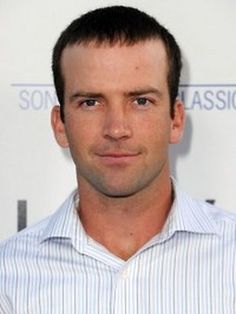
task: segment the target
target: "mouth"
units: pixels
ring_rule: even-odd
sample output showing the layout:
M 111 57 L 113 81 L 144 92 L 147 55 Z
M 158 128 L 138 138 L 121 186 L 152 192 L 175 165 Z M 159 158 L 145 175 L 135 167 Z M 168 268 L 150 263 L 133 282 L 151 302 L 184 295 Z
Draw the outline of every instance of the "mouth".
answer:
M 139 153 L 121 152 L 108 152 L 110 153 L 105 153 L 99 154 L 97 155 L 101 161 L 103 163 L 106 165 L 126 165 L 133 162 L 141 154 Z

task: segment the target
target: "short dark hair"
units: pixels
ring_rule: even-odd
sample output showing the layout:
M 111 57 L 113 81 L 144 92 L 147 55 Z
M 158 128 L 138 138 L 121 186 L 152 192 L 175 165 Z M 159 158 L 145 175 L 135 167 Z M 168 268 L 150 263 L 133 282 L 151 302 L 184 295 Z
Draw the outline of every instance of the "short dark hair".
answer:
M 65 47 L 83 43 L 88 44 L 94 41 L 98 44 L 106 42 L 113 45 L 119 42 L 122 44 L 131 45 L 141 41 L 158 38 L 164 43 L 166 49 L 169 69 L 167 79 L 171 106 L 170 113 L 173 118 L 173 107 L 177 96 L 181 69 L 182 66 L 180 49 L 173 35 L 164 27 L 156 21 L 156 19 L 141 11 L 135 8 L 122 6 L 109 6 L 111 7 L 100 8 L 90 11 L 76 19 L 62 32 L 55 45 L 53 50 L 52 67 L 54 83 L 61 110 L 61 117 L 64 122 L 64 83 L 63 74 L 61 68 L 61 57 Z

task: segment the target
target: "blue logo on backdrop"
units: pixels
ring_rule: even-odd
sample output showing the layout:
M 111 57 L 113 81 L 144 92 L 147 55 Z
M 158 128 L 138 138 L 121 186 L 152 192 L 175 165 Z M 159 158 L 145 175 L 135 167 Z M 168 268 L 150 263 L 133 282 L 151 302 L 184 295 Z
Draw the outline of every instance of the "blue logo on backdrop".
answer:
M 230 110 L 236 110 L 236 84 L 181 84 L 179 88 L 179 98 L 184 102 L 186 110 L 202 110 L 209 111 L 213 110 L 217 111 Z M 48 110 L 58 102 L 55 90 L 53 84 L 36 84 L 32 83 L 28 84 L 22 83 L 13 83 L 11 86 L 17 89 L 18 104 L 21 110 Z
M 218 111 L 227 110 L 236 110 L 236 84 L 182 84 L 179 88 L 179 98 L 184 102 L 186 110 L 205 110 L 209 111 L 214 110 Z
M 56 104 L 58 103 L 58 101 L 55 90 L 53 84 L 33 84 L 15 83 L 11 85 L 12 87 L 16 88 L 17 92 L 18 102 L 20 109 L 25 110 L 34 110 L 38 111 L 47 110 L 51 108 Z

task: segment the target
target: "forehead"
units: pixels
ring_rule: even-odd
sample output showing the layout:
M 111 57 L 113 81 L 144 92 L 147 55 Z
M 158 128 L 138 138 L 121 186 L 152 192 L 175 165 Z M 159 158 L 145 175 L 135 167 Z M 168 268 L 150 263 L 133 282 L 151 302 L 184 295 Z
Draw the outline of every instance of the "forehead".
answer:
M 85 82 L 86 78 L 90 83 L 99 85 L 103 82 L 109 83 L 111 85 L 113 81 L 117 86 L 122 80 L 127 82 L 134 81 L 152 81 L 158 78 L 166 81 L 168 69 L 167 56 L 165 47 L 163 43 L 160 39 L 153 39 L 151 40 L 142 41 L 131 45 L 127 45 L 118 43 L 113 45 L 106 43 L 98 44 L 94 42 L 87 44 L 81 44 L 69 46 L 65 48 L 62 55 L 61 64 L 63 76 L 66 84 L 71 84 L 79 79 L 81 82 Z
M 166 49 L 162 40 L 158 39 L 153 39 L 149 40 L 141 41 L 133 44 L 120 43 L 110 44 L 105 42 L 103 43 L 98 43 L 94 41 L 87 43 L 83 43 L 66 46 L 62 54 L 61 63 L 62 67 L 66 67 L 66 65 L 73 62 L 77 63 L 80 61 L 92 62 L 96 61 L 100 57 L 105 58 L 108 62 L 113 60 L 122 59 L 125 61 L 127 58 L 130 62 L 130 57 L 134 62 L 138 61 L 141 63 L 150 60 L 150 62 L 167 62 L 167 58 Z

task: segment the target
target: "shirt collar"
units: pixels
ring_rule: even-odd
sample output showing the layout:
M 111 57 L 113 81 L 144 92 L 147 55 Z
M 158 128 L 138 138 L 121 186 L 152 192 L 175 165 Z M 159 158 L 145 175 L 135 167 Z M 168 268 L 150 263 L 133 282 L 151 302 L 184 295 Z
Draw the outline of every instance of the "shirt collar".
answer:
M 59 208 L 51 217 L 45 227 L 42 234 L 40 244 L 48 240 L 66 240 L 71 242 L 73 246 L 77 248 L 78 250 L 82 251 L 83 243 L 88 242 L 88 236 L 87 236 L 76 211 L 76 205 L 78 197 L 78 193 L 75 189 L 69 196 Z
M 163 236 L 166 233 L 170 235 L 177 231 L 183 231 L 195 233 L 206 234 L 220 234 L 220 230 L 216 220 L 214 216 L 214 207 L 207 203 L 203 201 L 199 201 L 192 198 L 184 192 L 180 190 L 175 180 L 172 179 L 175 198 L 173 203 L 168 217 L 162 232 Z
M 200 202 L 193 199 L 179 189 L 176 182 L 172 180 L 173 184 L 175 198 L 166 222 L 160 234 L 153 238 L 151 242 L 159 240 L 158 242 L 166 240 L 172 236 L 177 231 L 183 231 L 204 234 L 220 234 L 218 223 L 214 218 L 214 212 L 210 211 L 211 206 L 204 202 Z M 83 251 L 83 247 L 90 241 L 81 223 L 75 208 L 76 199 L 78 194 L 74 190 L 56 212 L 52 215 L 43 231 L 41 239 L 41 243 L 50 239 L 62 239 L 70 241 L 78 250 Z

